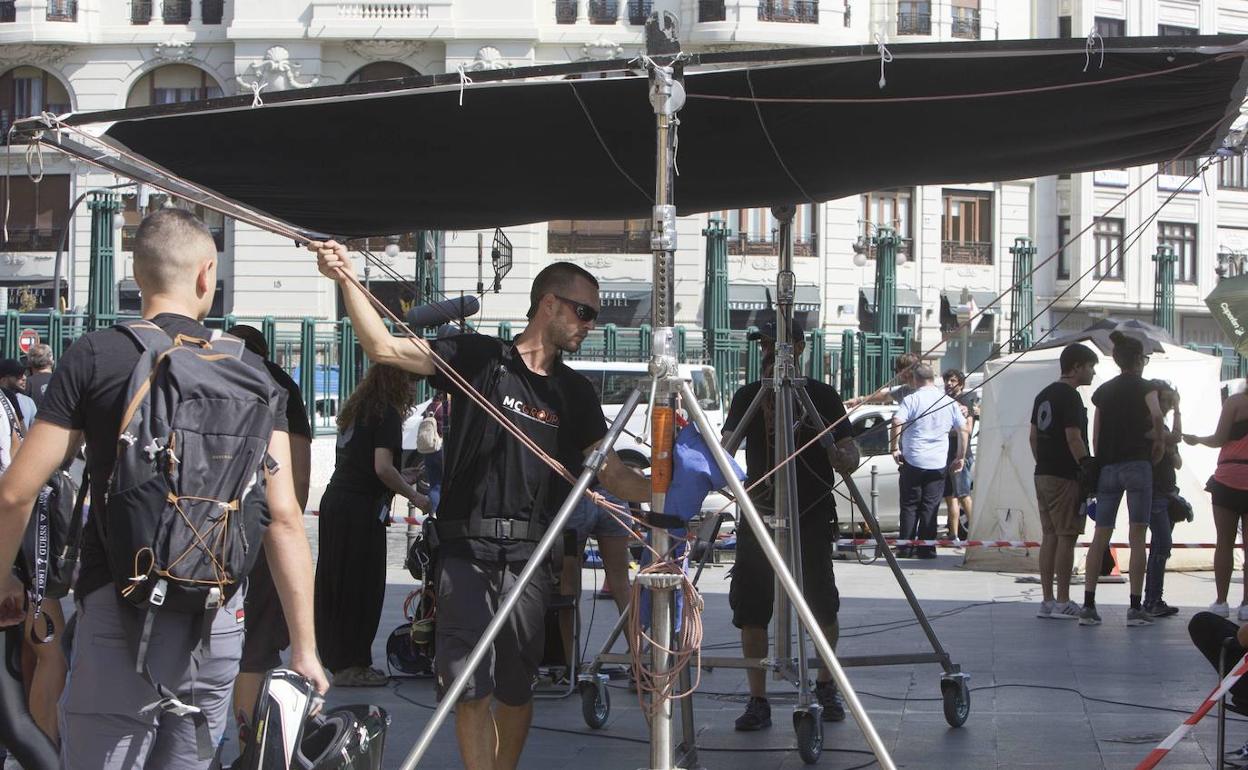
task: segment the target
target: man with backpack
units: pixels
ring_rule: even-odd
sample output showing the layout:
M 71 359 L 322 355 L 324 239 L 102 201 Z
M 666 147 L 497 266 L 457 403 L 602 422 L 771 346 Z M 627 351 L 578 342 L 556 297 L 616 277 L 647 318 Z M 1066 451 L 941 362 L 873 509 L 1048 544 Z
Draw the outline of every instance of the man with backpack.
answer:
M 229 715 L 231 687 L 238 671 L 244 619 L 242 585 L 262 541 L 287 619 L 292 645 L 290 667 L 324 691 L 329 687 L 314 648 L 311 601 L 311 558 L 291 477 L 284 392 L 269 378 L 262 361 L 233 338 L 217 339 L 199 323 L 212 306 L 218 255 L 209 229 L 184 210 L 164 209 L 147 216 L 136 233 L 133 268 L 142 293 L 144 320 L 87 334 L 67 350 L 48 388 L 38 420 L 0 486 L 0 561 L 14 559 L 36 495 L 46 480 L 85 439 L 92 503 L 75 595 L 79 616 L 69 678 L 60 706 L 62 766 L 76 768 L 208 768 L 222 740 Z M 0 579 L 0 626 L 22 618 L 24 587 L 10 577 Z M 264 501 L 272 522 L 263 527 Z
M 433 388 L 450 391 L 455 399 L 444 447 L 446 459 L 443 490 L 436 517 L 439 555 L 435 662 L 440 688 L 444 693 L 459 676 L 468 676 L 465 662 L 511 590 L 571 487 L 462 389 L 438 364 L 438 358 L 501 412 L 505 419 L 572 472 L 579 473 L 585 455 L 595 450 L 607 431 L 600 404 L 590 382 L 561 361 L 562 352 L 577 352 L 600 311 L 598 281 L 581 267 L 565 262 L 552 263 L 537 274 L 530 291 L 529 324 L 511 343 L 477 333 L 430 341 L 394 338 L 351 277 L 355 273 L 343 246 L 332 241 L 307 245 L 318 254 L 318 270 L 336 282 L 368 359 L 429 377 Z M 463 765 L 470 770 L 512 770 L 518 763 L 532 716 L 532 681 L 542 656 L 546 612 L 551 583 L 549 571 L 540 571 L 523 591 L 511 616 L 456 704 L 456 732 Z M 642 502 L 650 499 L 651 483 L 609 451 L 597 477 L 603 487 L 625 501 Z

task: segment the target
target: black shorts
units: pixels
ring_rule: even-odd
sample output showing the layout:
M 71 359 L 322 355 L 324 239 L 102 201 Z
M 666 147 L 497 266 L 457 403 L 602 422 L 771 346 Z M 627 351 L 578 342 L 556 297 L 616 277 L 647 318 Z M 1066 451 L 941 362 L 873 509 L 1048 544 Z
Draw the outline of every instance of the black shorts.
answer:
M 282 664 L 281 652 L 291 644 L 283 611 L 269 567 L 266 553 L 262 550 L 255 566 L 249 576 L 244 606 L 245 616 L 245 632 L 240 669 L 241 673 L 264 673 Z
M 463 673 L 468 657 L 508 594 L 513 588 L 526 562 L 492 562 L 444 554 L 439 559 L 436 620 L 435 659 L 439 697 L 450 688 L 455 678 Z M 546 613 L 552 581 L 549 569 L 538 569 L 494 643 L 472 676 L 460 700 L 471 701 L 492 695 L 500 702 L 510 706 L 523 706 L 532 700 L 532 685 L 544 652 Z
M 1230 510 L 1235 514 L 1240 515 L 1248 513 L 1248 490 L 1234 488 L 1210 478 L 1206 486 L 1206 491 L 1211 492 L 1212 505 Z
M 764 628 L 768 626 L 773 615 L 775 582 L 774 572 L 752 530 L 743 522 L 737 531 L 736 560 L 732 570 L 729 597 L 734 626 Z M 836 620 L 840 605 L 839 594 L 834 578 L 832 562 L 832 541 L 834 530 L 826 508 L 818 508 L 800 520 L 804 595 L 817 621 L 825 626 Z

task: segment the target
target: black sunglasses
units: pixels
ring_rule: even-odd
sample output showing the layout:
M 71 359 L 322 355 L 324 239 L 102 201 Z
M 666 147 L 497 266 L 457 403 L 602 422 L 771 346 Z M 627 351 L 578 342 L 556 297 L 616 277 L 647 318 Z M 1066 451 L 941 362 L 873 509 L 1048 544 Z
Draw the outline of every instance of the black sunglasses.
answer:
M 577 318 L 583 322 L 593 322 L 598 316 L 600 311 L 587 304 L 582 303 L 557 295 L 551 294 L 557 299 L 569 305 L 573 310 Z

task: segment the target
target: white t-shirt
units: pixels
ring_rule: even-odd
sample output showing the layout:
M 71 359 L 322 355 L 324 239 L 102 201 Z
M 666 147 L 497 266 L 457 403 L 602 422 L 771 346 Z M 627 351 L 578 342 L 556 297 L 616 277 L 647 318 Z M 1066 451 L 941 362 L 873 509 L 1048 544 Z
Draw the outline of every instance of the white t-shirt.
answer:
M 945 468 L 949 446 L 949 434 L 954 428 L 961 429 L 965 426 L 965 420 L 956 401 L 948 397 L 942 389 L 933 384 L 919 389 L 902 399 L 893 422 L 906 424 L 901 435 L 901 451 L 906 464 L 925 470 L 937 470 Z

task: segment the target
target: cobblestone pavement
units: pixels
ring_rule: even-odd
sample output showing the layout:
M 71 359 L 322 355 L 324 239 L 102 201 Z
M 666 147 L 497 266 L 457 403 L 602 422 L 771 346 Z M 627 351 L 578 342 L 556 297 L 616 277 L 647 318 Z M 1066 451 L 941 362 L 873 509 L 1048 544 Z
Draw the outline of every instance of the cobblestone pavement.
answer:
M 1139 629 L 1125 627 L 1126 586 L 1104 585 L 1097 596 L 1105 624 L 1095 628 L 1035 617 L 1038 587 L 1005 574 L 962 570 L 960 557 L 944 550 L 936 561 L 905 564 L 905 571 L 951 658 L 971 674 L 971 714 L 963 728 L 949 728 L 942 712 L 939 666 L 927 664 L 847 669 L 851 681 L 899 768 L 1132 768 L 1196 706 L 1213 685 L 1216 676 L 1187 640 L 1186 621 L 1212 599 L 1212 573 L 1170 573 L 1166 600 L 1183 608 L 1182 614 Z M 520 768 L 626 770 L 648 767 L 648 735 L 634 693 L 618 680 L 610 684 L 611 710 L 604 730 L 590 730 L 583 721 L 580 696 L 540 700 Z M 692 705 L 701 767 L 757 770 L 802 767 L 790 718 L 794 689 L 782 682 L 770 681 L 774 726 L 760 733 L 736 733 L 732 726 L 745 701 L 745 673 L 719 668 L 704 672 Z M 892 575 L 880 564 L 837 563 L 837 577 L 842 597 L 840 654 L 847 655 L 926 652 L 928 647 Z M 430 716 L 435 697 L 430 680 L 396 679 L 386 688 L 332 691 L 330 703 L 371 702 L 384 706 L 393 717 L 383 768 L 399 768 Z M 740 648 L 727 603 L 727 568 L 709 567 L 700 585 L 705 601 L 705 647 L 707 655 L 736 656 Z M 414 582 L 401 568 L 405 547 L 405 526 L 389 531 L 388 584 L 384 615 L 374 645 L 375 664 L 385 668 L 384 645 L 388 633 L 402 622 L 402 602 Z M 845 723 L 825 725 L 825 751 L 817 766 L 834 770 L 868 766 L 872 758 L 852 716 Z M 586 571 L 581 613 L 589 656 L 600 646 L 616 616 L 612 603 L 589 598 L 601 572 Z M 1164 763 L 1165 768 L 1211 768 L 1214 759 L 1215 727 L 1212 717 L 1204 720 Z M 450 725 L 440 730 L 420 768 L 460 768 Z M 1235 721 L 1228 726 L 1228 744 L 1237 747 L 1248 738 L 1248 725 Z M 315 518 L 309 517 L 309 532 L 315 538 Z

